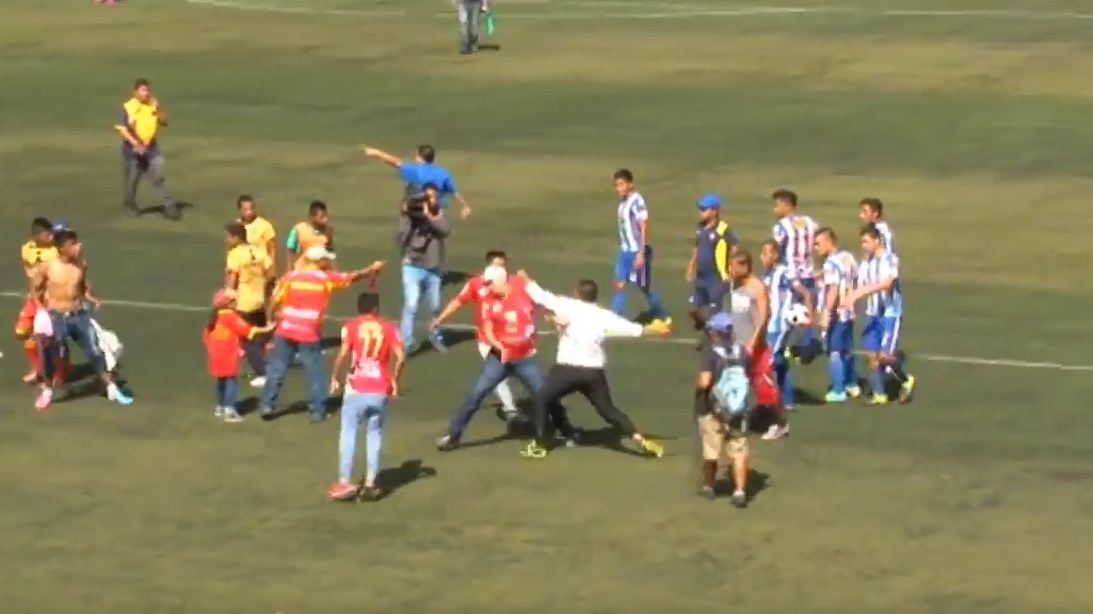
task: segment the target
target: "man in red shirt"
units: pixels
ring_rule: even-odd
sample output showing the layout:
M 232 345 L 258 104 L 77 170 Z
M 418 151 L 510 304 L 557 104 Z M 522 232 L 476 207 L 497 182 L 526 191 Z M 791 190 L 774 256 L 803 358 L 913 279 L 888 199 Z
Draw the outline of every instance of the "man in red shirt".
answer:
M 383 268 L 385 263 L 378 261 L 364 269 L 345 272 L 333 270 L 335 255 L 323 246 L 312 246 L 305 251 L 301 268 L 291 271 L 282 278 L 274 291 L 269 320 L 278 323 L 272 343 L 274 351 L 269 361 L 260 406 L 261 417 L 268 419 L 274 416 L 277 399 L 287 371 L 294 357 L 298 355 L 307 375 L 309 387 L 309 410 L 311 423 L 323 422 L 327 416 L 324 406 L 327 395 L 327 383 L 322 364 L 321 330 L 330 296 L 334 290 L 344 288 L 367 277 L 375 277 Z
M 512 376 L 518 377 L 533 394 L 539 391 L 544 381 L 542 373 L 536 361 L 537 337 L 534 321 L 535 305 L 526 291 L 526 283 L 519 277 L 510 276 L 503 268 L 490 266 L 483 272 L 483 279 L 487 281 L 488 295 L 484 307 L 482 332 L 489 349 L 479 376 L 471 391 L 453 415 L 448 432 L 436 441 L 437 450 L 450 451 L 458 447 L 464 431 L 483 400 L 499 383 Z M 571 438 L 573 434 L 565 421 L 555 421 L 565 438 Z
M 387 401 L 398 396 L 398 386 L 406 358 L 405 350 L 396 324 L 379 318 L 379 294 L 362 292 L 357 301 L 358 317 L 347 323 L 341 330 L 342 345 L 334 363 L 330 387 L 331 395 L 337 394 L 340 387 L 339 374 L 347 358 L 351 357 L 350 369 L 346 380 L 341 410 L 341 430 L 339 446 L 339 480 L 328 489 L 328 496 L 335 500 L 350 499 L 358 494 L 357 487 L 352 478 L 358 430 L 362 422 L 366 422 L 366 471 L 362 496 L 369 501 L 378 500 L 382 494 L 376 483 L 379 468 Z M 394 359 L 393 373 L 390 365 L 392 355 Z
M 480 274 L 469 279 L 457 295 L 433 321 L 432 327 L 435 331 L 464 305 L 473 304 L 475 312 L 476 339 L 479 351 L 484 360 L 488 355 L 491 348 L 484 335 L 484 315 L 491 301 L 491 294 L 488 288 L 489 282 Z M 507 379 L 497 385 L 494 392 L 502 404 L 502 411 L 505 419 L 510 421 L 518 415 L 513 394 Z M 496 267 L 502 271 L 507 267 L 507 255 L 501 250 L 489 250 L 485 254 L 486 265 Z

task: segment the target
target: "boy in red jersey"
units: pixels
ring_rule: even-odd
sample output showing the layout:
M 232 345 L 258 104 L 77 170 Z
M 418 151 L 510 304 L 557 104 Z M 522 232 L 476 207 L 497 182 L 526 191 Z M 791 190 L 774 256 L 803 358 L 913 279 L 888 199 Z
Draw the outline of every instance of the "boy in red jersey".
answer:
M 542 373 L 536 361 L 537 337 L 534 321 L 535 305 L 526 291 L 526 282 L 518 277 L 510 277 L 502 267 L 490 266 L 482 274 L 490 295 L 484 300 L 483 334 L 489 350 L 479 376 L 468 395 L 453 416 L 447 433 L 436 441 L 437 450 L 450 451 L 458 447 L 464 431 L 483 400 L 499 383 L 512 376 L 518 377 L 533 394 L 539 391 L 544 381 Z M 559 419 L 556 423 L 563 437 L 570 439 L 574 434 L 566 421 Z
M 334 363 L 330 387 L 331 395 L 335 394 L 340 390 L 339 374 L 347 358 L 352 357 L 346 382 L 341 411 L 341 431 L 339 445 L 339 480 L 327 490 L 327 495 L 333 500 L 345 500 L 358 495 L 357 487 L 352 478 L 358 430 L 362 422 L 366 422 L 366 471 L 362 497 L 371 501 L 378 500 L 382 494 L 376 483 L 379 467 L 387 400 L 398 396 L 400 379 L 406 359 L 405 350 L 396 324 L 379 318 L 379 295 L 374 293 L 361 293 L 357 300 L 358 317 L 347 323 L 341 330 L 342 345 Z M 394 359 L 393 372 L 390 366 L 392 355 Z
M 476 338 L 480 354 L 486 359 L 491 348 L 485 337 L 484 330 L 485 312 L 488 308 L 491 294 L 482 275 L 476 275 L 468 280 L 461 290 L 435 319 L 432 324 L 433 330 L 438 330 L 440 326 L 459 310 L 462 306 L 473 303 L 475 311 Z M 502 405 L 502 411 L 506 420 L 512 420 L 517 414 L 513 393 L 506 378 L 493 390 Z M 501 250 L 490 250 L 485 253 L 486 266 L 495 266 L 504 269 L 507 264 L 507 255 Z

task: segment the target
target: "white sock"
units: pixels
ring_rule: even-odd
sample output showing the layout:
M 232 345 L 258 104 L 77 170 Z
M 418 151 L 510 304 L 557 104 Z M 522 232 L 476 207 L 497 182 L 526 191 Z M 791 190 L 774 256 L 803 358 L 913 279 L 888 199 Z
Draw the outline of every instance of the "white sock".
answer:
M 496 386 L 494 391 L 499 400 L 500 400 L 505 411 L 509 413 L 515 413 L 517 410 L 515 404 L 514 397 L 508 380 L 504 380 Z

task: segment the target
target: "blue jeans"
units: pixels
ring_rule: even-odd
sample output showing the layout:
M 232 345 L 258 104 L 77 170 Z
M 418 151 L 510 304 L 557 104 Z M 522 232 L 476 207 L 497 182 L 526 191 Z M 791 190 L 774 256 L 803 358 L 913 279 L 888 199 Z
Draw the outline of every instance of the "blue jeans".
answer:
M 470 421 L 484 399 L 497 385 L 509 377 L 514 376 L 520 379 L 534 396 L 543 386 L 544 378 L 533 356 L 514 363 L 502 363 L 495 352 L 491 352 L 485 359 L 480 374 L 467 396 L 457 410 L 451 421 L 448 433 L 452 439 L 459 440 Z
M 96 373 L 101 376 L 106 368 L 99 347 L 99 342 L 94 329 L 90 323 L 90 315 L 87 310 L 82 308 L 72 312 L 65 313 L 49 310 L 54 337 L 46 343 L 41 344 L 41 355 L 45 382 L 52 382 L 58 365 L 61 360 L 66 340 L 71 337 L 82 350 Z
M 432 318 L 439 314 L 441 307 L 441 286 L 442 279 L 441 272 L 437 269 L 428 269 L 405 263 L 402 267 L 402 278 L 404 297 L 404 303 L 400 326 L 400 333 L 405 347 L 410 348 L 413 343 L 413 336 L 415 319 L 423 288 Z
M 236 377 L 224 377 L 222 378 L 217 378 L 217 407 L 235 409 L 238 396 L 238 382 Z
M 341 431 L 339 443 L 339 480 L 349 482 L 352 478 L 358 431 L 362 422 L 366 422 L 366 483 L 373 484 L 379 470 L 383 431 L 386 413 L 387 395 L 383 394 L 348 392 L 343 399 L 341 414 Z
M 278 335 L 273 338 L 273 351 L 267 367 L 266 382 L 262 393 L 261 408 L 275 409 L 278 398 L 288 369 L 294 357 L 298 355 L 305 371 L 308 380 L 309 396 L 309 410 L 313 416 L 322 415 L 325 411 L 324 406 L 327 396 L 327 381 L 322 362 L 322 353 L 321 342 L 305 343 L 290 340 Z

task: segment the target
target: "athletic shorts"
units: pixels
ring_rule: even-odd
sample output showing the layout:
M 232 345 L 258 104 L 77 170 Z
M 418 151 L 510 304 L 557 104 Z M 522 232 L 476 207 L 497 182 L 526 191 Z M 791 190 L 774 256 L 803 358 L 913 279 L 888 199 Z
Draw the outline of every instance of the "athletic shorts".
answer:
M 852 351 L 853 347 L 853 331 L 854 325 L 853 321 L 841 321 L 835 320 L 829 327 L 826 333 L 824 341 L 825 352 L 829 354 L 834 353 L 846 354 Z
M 727 283 L 719 279 L 696 279 L 693 284 L 692 293 L 689 299 L 690 305 L 694 308 L 706 308 L 711 316 L 723 309 L 724 299 L 727 289 Z
M 898 351 L 901 328 L 901 317 L 891 317 L 871 316 L 867 320 L 862 332 L 862 348 L 866 351 L 893 355 Z
M 33 299 L 27 299 L 19 312 L 15 327 L 15 332 L 17 336 L 30 336 L 33 332 L 34 322 L 35 316 L 38 310 L 38 305 Z
M 644 266 L 639 270 L 634 270 L 638 252 L 620 251 L 617 257 L 614 274 L 614 281 L 619 282 L 627 282 L 644 289 L 650 288 L 652 280 L 652 271 L 653 249 L 648 244 L 645 248 L 645 257 Z
M 773 353 L 770 346 L 766 345 L 757 352 L 751 359 L 748 372 L 756 404 L 760 406 L 775 406 L 780 404 L 781 399 L 774 375 L 773 364 Z

